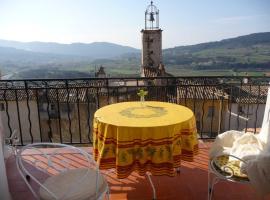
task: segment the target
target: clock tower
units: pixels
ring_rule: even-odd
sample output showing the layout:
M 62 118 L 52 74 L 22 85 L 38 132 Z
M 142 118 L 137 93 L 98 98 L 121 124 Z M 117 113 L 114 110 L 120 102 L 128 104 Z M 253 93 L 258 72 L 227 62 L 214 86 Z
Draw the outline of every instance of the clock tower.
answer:
M 141 31 L 142 35 L 142 40 L 141 71 L 141 76 L 144 77 L 149 76 L 145 73 L 149 71 L 153 72 L 157 72 L 154 74 L 161 74 L 159 73 L 158 73 L 160 69 L 164 70 L 164 67 L 162 63 L 162 31 L 159 27 L 159 11 L 152 1 L 151 1 L 150 5 L 148 5 L 146 10 L 145 13 L 145 27 L 146 28 Z

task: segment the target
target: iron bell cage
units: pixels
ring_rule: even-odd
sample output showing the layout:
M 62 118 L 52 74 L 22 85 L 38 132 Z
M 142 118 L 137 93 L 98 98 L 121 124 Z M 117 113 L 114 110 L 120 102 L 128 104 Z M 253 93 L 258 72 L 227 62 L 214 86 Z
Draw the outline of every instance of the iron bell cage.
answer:
M 147 6 L 147 8 L 145 12 L 145 29 L 148 30 L 152 30 L 159 29 L 159 11 L 155 5 L 154 6 L 153 1 L 151 1 L 151 4 Z

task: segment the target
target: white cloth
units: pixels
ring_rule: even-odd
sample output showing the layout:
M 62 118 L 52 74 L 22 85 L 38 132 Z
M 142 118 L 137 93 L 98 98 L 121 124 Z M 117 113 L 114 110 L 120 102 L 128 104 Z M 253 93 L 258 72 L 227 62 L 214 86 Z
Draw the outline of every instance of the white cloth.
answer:
M 264 147 L 268 150 L 270 150 L 270 120 L 265 123 L 263 123 L 260 133 L 257 135 L 258 139 L 263 142 L 266 146 Z
M 256 159 L 250 160 L 245 166 L 245 171 L 246 171 L 251 184 L 255 189 L 261 196 L 264 196 L 270 193 L 270 151 L 269 153 L 265 153 L 258 155 Z
M 248 175 L 250 181 L 252 185 L 261 196 L 262 196 L 266 195 L 270 193 L 270 88 L 268 88 L 268 94 L 266 103 L 265 108 L 264 116 L 261 130 L 257 137 L 264 145 L 263 150 L 263 152 L 258 155 L 253 159 L 249 158 L 251 160 L 244 166 L 243 167 L 244 169 Z
M 231 149 L 230 150 L 230 155 L 233 155 L 243 160 L 247 161 L 251 159 L 253 159 L 258 155 L 263 152 L 263 148 L 265 145 L 252 133 L 242 133 L 242 135 L 235 140 Z M 230 160 L 235 160 L 235 158 L 231 157 L 230 156 Z
M 223 154 L 230 154 L 231 149 L 233 146 L 234 141 L 238 138 L 240 138 L 243 134 L 243 132 L 232 130 L 230 130 L 218 135 L 216 138 L 209 151 L 209 155 L 210 159 L 214 158 L 216 156 Z
M 244 160 L 247 164 L 240 163 L 241 171 L 243 171 L 247 174 L 251 184 L 257 191 L 262 196 L 270 193 L 270 151 L 268 151 L 269 144 L 265 144 L 260 140 L 258 136 L 251 133 L 245 133 L 237 131 L 227 131 L 217 137 L 211 148 L 209 152 L 210 159 L 216 156 L 223 154 L 228 154 L 233 155 Z M 232 156 L 231 160 L 235 160 Z
M 267 145 L 266 147 L 267 151 L 270 151 L 270 89 L 269 87 L 268 92 L 267 100 L 266 102 L 264 115 L 263 120 L 262 127 L 260 133 L 258 134 L 258 138 Z
M 263 196 L 270 193 L 270 88 L 268 88 L 268 94 L 267 98 L 262 126 L 260 133 L 256 135 L 252 133 L 245 133 L 237 131 L 227 131 L 222 134 L 218 135 L 209 152 L 210 159 L 221 154 L 228 154 L 233 155 L 245 161 L 246 164 L 240 163 L 241 171 L 243 171 L 247 174 L 251 184 L 257 191 L 261 195 Z M 234 160 L 233 156 L 230 160 Z
M 231 131 L 227 131 L 217 136 L 217 137 L 214 143 L 213 143 L 209 152 L 209 156 L 211 160 L 214 157 L 222 154 L 226 154 L 233 155 L 237 157 L 246 161 L 250 159 L 252 159 L 257 155 L 263 152 L 265 145 L 263 142 L 261 142 L 259 138 L 252 133 L 246 133 L 238 131 L 232 130 Z M 230 159 L 234 160 L 233 156 Z

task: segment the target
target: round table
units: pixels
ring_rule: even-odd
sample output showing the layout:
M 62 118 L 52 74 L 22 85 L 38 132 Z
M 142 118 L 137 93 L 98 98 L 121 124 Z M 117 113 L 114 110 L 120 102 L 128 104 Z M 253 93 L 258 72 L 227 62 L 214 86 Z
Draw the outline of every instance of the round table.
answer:
M 176 174 L 174 168 L 180 167 L 181 159 L 189 161 L 193 161 L 193 156 L 198 152 L 198 144 L 196 128 L 196 121 L 193 113 L 190 109 L 180 105 L 170 103 L 150 101 L 144 102 L 126 102 L 109 105 L 101 108 L 96 111 L 94 117 L 94 126 L 93 139 L 94 155 L 101 169 L 105 169 L 116 168 L 117 178 L 125 178 L 130 175 L 132 171 L 137 171 L 140 175 L 144 175 L 148 171 L 155 175 L 164 175 L 173 176 Z

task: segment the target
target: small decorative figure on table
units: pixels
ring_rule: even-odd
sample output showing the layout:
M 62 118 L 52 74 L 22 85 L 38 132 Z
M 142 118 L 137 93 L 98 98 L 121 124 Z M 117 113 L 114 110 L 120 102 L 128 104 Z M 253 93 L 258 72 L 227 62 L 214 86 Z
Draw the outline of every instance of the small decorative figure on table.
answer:
M 145 97 L 148 93 L 148 91 L 145 91 L 142 89 L 141 88 L 137 94 L 140 98 L 141 106 L 144 106 Z

